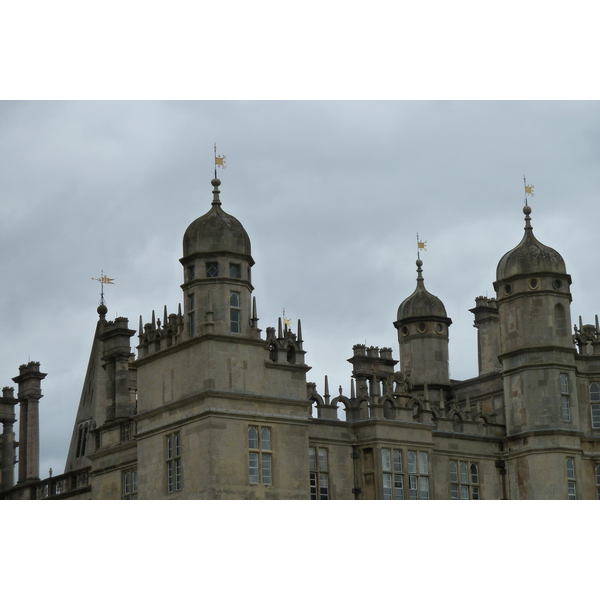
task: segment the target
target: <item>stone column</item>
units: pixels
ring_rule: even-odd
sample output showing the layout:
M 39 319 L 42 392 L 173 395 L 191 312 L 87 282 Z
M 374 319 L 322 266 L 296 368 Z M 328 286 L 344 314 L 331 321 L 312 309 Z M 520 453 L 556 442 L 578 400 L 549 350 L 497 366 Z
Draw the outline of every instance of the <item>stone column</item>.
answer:
M 14 437 L 13 425 L 15 421 L 15 410 L 14 408 L 18 401 L 14 397 L 13 388 L 9 387 L 5 387 L 2 391 L 2 396 L 0 399 L 0 420 L 3 424 L 1 465 L 2 473 L 2 485 L 0 489 L 5 490 L 12 488 L 14 485 L 14 466 L 15 462 Z
M 48 375 L 39 371 L 40 362 L 29 362 L 28 364 L 19 366 L 20 374 L 12 380 L 18 384 L 18 400 L 20 404 L 19 453 L 19 459 L 18 482 L 39 479 L 39 400 L 42 396 L 41 391 L 41 381 Z

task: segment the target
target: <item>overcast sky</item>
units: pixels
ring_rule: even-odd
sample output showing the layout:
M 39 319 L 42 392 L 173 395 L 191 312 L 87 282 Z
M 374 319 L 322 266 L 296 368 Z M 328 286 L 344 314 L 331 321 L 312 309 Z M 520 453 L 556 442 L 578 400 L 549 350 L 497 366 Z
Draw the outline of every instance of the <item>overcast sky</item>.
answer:
M 450 319 L 450 372 L 454 380 L 477 376 L 476 335 L 470 311 L 478 295 L 492 296 L 496 265 L 503 254 L 519 243 L 523 234 L 523 174 L 536 190 L 530 202 L 535 236 L 561 253 L 573 278 L 571 321 L 592 322 L 599 306 L 597 215 L 600 186 L 600 105 L 595 102 L 354 102 L 350 101 L 0 102 L 0 222 L 1 280 L 0 311 L 5 329 L 0 351 L 0 386 L 11 385 L 19 365 L 35 359 L 46 374 L 41 403 L 41 476 L 63 471 L 97 318 L 99 284 L 91 280 L 103 271 L 116 282 L 105 288 L 108 317 L 125 316 L 136 330 L 140 314 L 147 323 L 152 312 L 175 311 L 182 297 L 182 236 L 189 223 L 210 209 L 214 141 L 227 166 L 220 171 L 222 208 L 239 219 L 250 236 L 255 263 L 253 275 L 260 327 L 275 326 L 284 308 L 294 327 L 301 318 L 310 380 L 323 392 L 323 377 L 328 374 L 332 395 L 340 384 L 349 393 L 352 345 L 390 346 L 398 360 L 397 332 L 393 326 L 398 305 L 416 289 L 416 234 L 428 243 L 422 256 L 426 288 L 444 302 Z

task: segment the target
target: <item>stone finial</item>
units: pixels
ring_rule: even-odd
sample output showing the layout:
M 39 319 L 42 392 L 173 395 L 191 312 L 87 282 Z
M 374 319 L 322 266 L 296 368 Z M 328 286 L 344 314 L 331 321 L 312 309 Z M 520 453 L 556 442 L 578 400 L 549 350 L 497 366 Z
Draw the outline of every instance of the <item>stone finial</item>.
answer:
M 212 179 L 211 183 L 214 187 L 213 192 L 212 190 L 213 196 L 212 206 L 219 206 L 221 205 L 220 196 L 220 192 L 219 187 L 221 183 L 219 179 L 215 177 L 216 178 Z

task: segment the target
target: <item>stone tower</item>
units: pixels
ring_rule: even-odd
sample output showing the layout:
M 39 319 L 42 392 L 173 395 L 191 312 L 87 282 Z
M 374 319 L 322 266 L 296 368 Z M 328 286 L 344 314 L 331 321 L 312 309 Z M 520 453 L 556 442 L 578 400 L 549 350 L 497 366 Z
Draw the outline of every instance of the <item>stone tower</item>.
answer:
M 308 491 L 298 487 L 297 481 L 309 481 L 308 461 L 294 461 L 293 456 L 308 456 L 307 428 L 311 404 L 307 397 L 306 373 L 310 368 L 305 363 L 300 328 L 295 335 L 289 327 L 267 328 L 266 339 L 262 338 L 252 294 L 251 271 L 253 264 L 249 237 L 241 223 L 222 209 L 219 197 L 220 180 L 214 178 L 212 208 L 188 227 L 183 238 L 183 256 L 180 261 L 184 269 L 184 309 L 180 315 L 169 315 L 167 326 L 153 322 L 140 328 L 139 358 L 132 364 L 137 370 L 138 395 L 137 428 L 138 473 L 140 498 L 236 498 L 243 489 L 253 498 L 277 497 L 299 499 L 307 496 Z M 272 481 L 277 481 L 277 492 L 272 489 Z
M 559 473 L 564 472 L 567 449 L 572 446 L 579 427 L 579 417 L 577 411 L 575 353 L 570 327 L 571 278 L 559 253 L 535 239 L 531 222 L 531 207 L 525 205 L 525 233 L 520 243 L 502 257 L 497 267 L 497 275 L 494 284 L 500 327 L 500 352 L 505 401 L 509 470 L 518 498 L 542 498 L 563 497 L 548 474 L 552 469 Z
M 417 268 L 417 285 L 415 291 L 400 304 L 394 325 L 398 332 L 401 371 L 410 375 L 412 382 L 416 389 L 422 389 L 427 384 L 431 399 L 441 401 L 450 384 L 449 376 L 448 331 L 452 321 L 447 316 L 444 305 L 440 299 L 427 291 L 424 284 L 422 262 L 419 258 L 416 262 Z
M 227 334 L 231 333 L 245 336 L 258 337 L 256 313 L 251 300 L 253 288 L 251 281 L 251 268 L 254 264 L 249 237 L 240 222 L 221 208 L 219 185 L 221 180 L 214 178 L 211 183 L 214 187 L 211 210 L 189 225 L 183 239 L 183 256 L 180 261 L 184 267 L 183 300 L 185 319 L 183 339 L 188 339 L 206 333 Z

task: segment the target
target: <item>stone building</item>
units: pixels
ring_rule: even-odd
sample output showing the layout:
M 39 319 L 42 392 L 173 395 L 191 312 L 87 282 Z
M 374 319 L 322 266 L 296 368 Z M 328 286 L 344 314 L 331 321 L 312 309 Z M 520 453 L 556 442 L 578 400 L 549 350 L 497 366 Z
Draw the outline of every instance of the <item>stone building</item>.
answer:
M 472 311 L 478 334 L 479 374 L 465 381 L 451 380 L 448 369 L 449 329 L 452 323 L 441 300 L 425 289 L 422 260 L 417 261 L 416 290 L 400 304 L 395 322 L 399 343 L 399 362 L 391 349 L 354 345 L 351 358 L 353 383 L 349 397 L 331 394 L 326 381 L 322 396 L 308 379 L 301 327 L 280 319 L 276 327 L 259 328 L 251 274 L 253 262 L 249 237 L 240 222 L 221 208 L 219 180 L 214 178 L 212 207 L 188 227 L 183 239 L 183 297 L 178 311 L 153 318 L 134 331 L 125 317 L 107 321 L 105 304 L 98 306 L 98 320 L 64 474 L 40 481 L 38 404 L 44 375 L 38 362 L 20 366 L 17 395 L 5 386 L 0 402 L 2 476 L 0 497 L 7 499 L 597 499 L 600 495 L 600 343 L 598 323 L 570 328 L 571 278 L 559 253 L 534 238 L 529 207 L 525 205 L 525 231 L 522 241 L 499 260 L 494 286 L 495 298 L 477 297 Z M 20 408 L 18 444 L 13 431 L 16 403 Z M 131 351 L 132 339 L 137 333 L 137 359 Z M 18 450 L 18 478 L 13 475 Z

